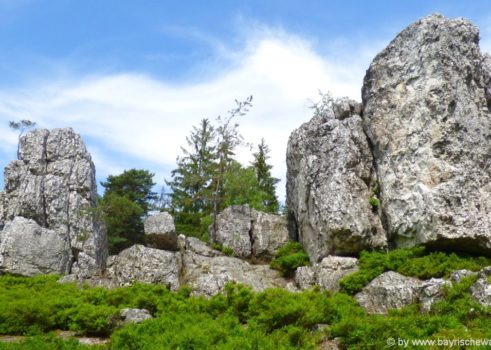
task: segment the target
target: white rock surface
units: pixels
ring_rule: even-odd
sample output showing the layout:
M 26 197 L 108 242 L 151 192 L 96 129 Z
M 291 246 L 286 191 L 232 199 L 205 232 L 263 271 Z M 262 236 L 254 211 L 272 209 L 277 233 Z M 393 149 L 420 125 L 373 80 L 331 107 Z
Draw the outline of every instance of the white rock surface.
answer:
M 151 246 L 155 248 L 169 250 L 178 250 L 177 234 L 176 233 L 173 216 L 166 212 L 162 212 L 148 217 L 144 220 L 145 241 Z

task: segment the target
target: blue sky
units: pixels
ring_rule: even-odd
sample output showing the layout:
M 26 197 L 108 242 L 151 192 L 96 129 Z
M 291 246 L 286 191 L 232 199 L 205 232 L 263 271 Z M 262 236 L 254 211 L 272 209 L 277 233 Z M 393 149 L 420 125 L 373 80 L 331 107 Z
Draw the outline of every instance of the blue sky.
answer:
M 7 126 L 9 120 L 30 119 L 47 128 L 71 126 L 82 135 L 96 164 L 98 180 L 130 168 L 148 169 L 156 174 L 155 181 L 161 184 L 175 166 L 175 160 L 192 126 L 205 117 L 212 119 L 233 107 L 233 101 L 254 94 L 254 108 L 241 122 L 241 130 L 247 141 L 257 143 L 263 136 L 270 146 L 275 176 L 284 179 L 286 168 L 284 162 L 287 138 L 292 130 L 310 118 L 309 104 L 318 97 L 319 90 L 338 96 L 346 95 L 359 100 L 363 75 L 373 57 L 402 29 L 420 17 L 436 12 L 452 17 L 465 17 L 481 28 L 481 50 L 491 52 L 491 3 L 487 1 L 288 1 L 138 1 L 0 0 L 0 168 L 15 157 L 17 137 Z M 237 154 L 243 163 L 250 161 L 250 152 L 244 148 Z M 284 181 L 278 187 L 279 196 L 284 197 Z

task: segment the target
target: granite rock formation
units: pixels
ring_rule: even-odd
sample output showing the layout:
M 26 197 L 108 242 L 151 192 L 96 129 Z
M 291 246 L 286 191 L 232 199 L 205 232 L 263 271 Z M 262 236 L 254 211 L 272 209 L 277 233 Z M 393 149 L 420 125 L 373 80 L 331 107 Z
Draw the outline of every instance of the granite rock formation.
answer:
M 465 19 L 448 19 L 439 15 L 431 15 L 416 22 L 405 29 L 380 53 L 376 56 L 366 74 L 362 90 L 364 127 L 373 147 L 373 155 L 380 187 L 380 197 L 385 225 L 390 241 L 397 247 L 406 247 L 418 244 L 424 244 L 437 248 L 449 248 L 479 252 L 491 251 L 491 154 L 490 73 L 489 56 L 482 56 L 478 44 L 479 30 Z
M 289 241 L 289 234 L 286 220 L 281 216 L 258 211 L 245 205 L 230 206 L 217 215 L 216 231 L 212 224 L 210 227 L 210 236 L 215 243 L 218 243 L 233 250 L 235 256 L 244 258 L 253 257 L 271 257 L 281 247 Z
M 20 138 L 19 153 L 20 159 L 12 162 L 5 169 L 4 191 L 0 196 L 0 227 L 4 228 L 1 235 L 0 252 L 0 267 L 2 271 L 25 275 L 41 273 L 67 273 L 71 271 L 89 274 L 103 270 L 107 256 L 107 237 L 103 226 L 93 209 L 97 198 L 94 166 L 82 140 L 71 128 L 49 130 L 42 129 L 34 131 Z M 60 256 L 58 263 L 53 263 L 53 256 Z M 20 256 L 28 260 L 18 264 Z M 51 248 L 44 250 L 39 247 Z
M 327 104 L 310 120 L 292 133 L 289 140 L 287 152 L 287 205 L 293 225 L 296 229 L 298 238 L 314 263 L 329 255 L 346 255 L 355 254 L 364 248 L 383 248 L 386 244 L 385 234 L 376 208 L 372 207 L 369 200 L 372 195 L 372 188 L 376 186 L 376 179 L 373 167 L 373 159 L 367 138 L 363 130 L 360 104 L 350 100 L 343 99 Z
M 176 233 L 173 217 L 168 212 L 163 212 L 147 217 L 144 222 L 145 241 L 151 246 L 158 249 L 173 250 L 178 250 L 177 234 Z

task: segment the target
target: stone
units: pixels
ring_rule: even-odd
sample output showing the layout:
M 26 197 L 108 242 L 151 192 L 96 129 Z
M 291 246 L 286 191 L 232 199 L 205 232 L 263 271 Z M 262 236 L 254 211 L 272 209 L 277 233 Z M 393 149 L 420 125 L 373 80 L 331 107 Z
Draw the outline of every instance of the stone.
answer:
M 489 307 L 491 307 L 491 284 L 488 278 L 478 278 L 476 282 L 471 286 L 470 292 L 473 298 L 474 298 L 480 303 L 484 306 Z
M 224 210 L 217 216 L 216 229 L 211 224 L 210 229 L 210 236 L 213 242 L 218 243 L 233 250 L 235 256 L 243 258 L 256 257 L 272 257 L 278 249 L 287 243 L 289 239 L 289 234 L 286 221 L 282 216 L 261 212 L 253 209 L 246 205 L 237 205 L 229 207 Z
M 434 303 L 443 299 L 444 295 L 445 287 L 452 287 L 452 282 L 439 278 L 432 278 L 421 283 L 419 301 L 420 299 L 420 312 L 426 313 L 431 311 L 431 307 Z
M 402 31 L 372 62 L 365 76 L 362 91 L 364 129 L 372 145 L 377 174 L 380 185 L 380 198 L 382 214 L 389 239 L 394 247 L 408 247 L 421 244 L 440 249 L 455 249 L 490 254 L 491 247 L 491 173 L 485 170 L 491 168 L 490 66 L 489 57 L 481 54 L 479 47 L 479 31 L 465 19 L 448 19 L 440 15 L 431 15 L 415 22 Z
M 340 279 L 349 274 L 356 272 L 359 268 L 358 259 L 349 257 L 329 256 L 322 259 L 321 263 L 316 263 L 311 266 L 303 266 L 296 269 L 295 276 L 295 282 L 300 289 L 305 289 L 318 285 L 320 289 L 335 292 L 339 291 L 340 287 L 338 283 Z
M 23 276 L 32 276 L 40 274 L 47 274 L 51 273 L 64 274 L 68 273 L 71 265 L 70 243 L 68 237 L 58 231 L 44 228 L 39 225 L 33 220 L 20 217 L 15 217 L 12 221 L 8 221 L 1 233 L 0 244 L 0 271 Z
M 184 244 L 182 245 L 182 249 L 191 252 L 195 253 L 202 256 L 212 257 L 219 256 L 223 255 L 223 253 L 210 247 L 204 242 L 197 238 L 193 237 L 187 237 L 183 235 L 179 235 L 184 237 Z
M 145 240 L 149 246 L 160 249 L 177 251 L 179 249 L 177 239 L 173 217 L 168 212 L 163 212 L 147 217 L 144 221 Z
M 125 324 L 131 323 L 138 324 L 144 321 L 144 320 L 153 318 L 149 311 L 147 309 L 125 308 L 120 311 L 120 316 L 122 320 L 122 323 Z
M 372 155 L 368 141 L 363 129 L 360 105 L 353 101 L 342 99 L 323 106 L 322 110 L 317 111 L 312 119 L 290 134 L 287 151 L 287 206 L 289 210 L 289 218 L 297 239 L 301 242 L 313 262 L 317 262 L 329 255 L 351 255 L 370 248 L 381 248 L 386 246 L 386 236 L 376 209 L 368 202 L 373 195 L 372 188 L 376 186 L 376 181 Z
M 474 275 L 478 274 L 477 273 L 469 270 L 463 269 L 461 270 L 457 270 L 452 272 L 450 276 L 450 281 L 456 283 L 457 283 L 461 282 L 463 278 Z
M 182 263 L 181 253 L 168 251 L 146 247 L 142 245 L 135 245 L 124 250 L 117 255 L 108 257 L 107 267 L 104 273 L 101 277 L 95 277 L 86 281 L 90 284 L 95 285 L 99 285 L 111 288 L 118 287 L 129 286 L 136 282 L 159 284 L 163 284 L 173 291 L 179 289 L 180 285 L 179 277 L 181 273 Z
M 35 221 L 41 228 L 53 231 L 53 235 L 69 243 L 63 256 L 68 255 L 68 267 L 63 269 L 63 273 L 75 271 L 89 275 L 103 270 L 107 256 L 107 239 L 105 229 L 94 208 L 96 204 L 97 196 L 94 164 L 80 136 L 70 128 L 49 131 L 44 129 L 33 131 L 21 137 L 19 147 L 19 160 L 12 161 L 5 169 L 5 186 L 3 194 L 2 219 L 5 226 L 19 217 Z M 13 257 L 16 253 L 5 249 L 11 249 L 4 244 L 0 254 Z M 8 267 L 1 266 L 6 272 L 10 272 Z M 51 271 L 51 267 L 46 266 L 44 270 Z M 39 271 L 43 271 L 43 267 L 39 266 Z
M 364 308 L 369 314 L 387 314 L 389 309 L 398 309 L 411 304 L 418 302 L 419 298 L 419 293 L 422 282 L 419 280 L 411 277 L 407 277 L 393 271 L 389 271 L 380 275 L 374 279 L 358 293 L 354 296 L 360 306 Z
M 209 257 L 199 255 L 193 252 L 186 251 L 183 255 L 183 261 L 182 284 L 189 286 L 193 290 L 193 294 L 207 296 L 212 296 L 221 292 L 227 283 L 241 283 L 249 286 L 256 291 L 262 291 L 268 288 L 292 288 L 285 279 L 281 277 L 277 271 L 270 269 L 268 265 L 253 265 L 245 261 L 232 257 L 225 256 Z

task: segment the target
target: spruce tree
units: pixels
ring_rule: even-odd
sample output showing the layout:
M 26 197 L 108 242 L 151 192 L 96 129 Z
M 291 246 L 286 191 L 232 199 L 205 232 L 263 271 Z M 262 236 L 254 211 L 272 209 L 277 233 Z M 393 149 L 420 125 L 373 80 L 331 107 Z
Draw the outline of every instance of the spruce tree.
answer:
M 215 173 L 217 165 L 216 138 L 216 133 L 215 129 L 208 119 L 203 119 L 198 127 L 194 127 L 191 133 L 186 139 L 188 148 L 182 147 L 183 156 L 177 158 L 177 168 L 171 172 L 172 181 L 167 181 L 167 185 L 171 188 L 171 210 L 175 217 L 177 230 L 186 232 L 187 234 L 202 235 L 206 229 L 202 220 L 212 213 L 213 202 L 212 198 L 213 190 L 213 174 Z
M 264 193 L 263 204 L 266 211 L 272 213 L 277 213 L 279 209 L 279 203 L 276 194 L 275 186 L 280 180 L 271 176 L 271 172 L 272 166 L 267 163 L 269 156 L 270 149 L 266 144 L 264 139 L 262 139 L 260 144 L 258 144 L 258 151 L 253 154 L 254 158 L 252 164 L 255 170 L 260 190 Z

